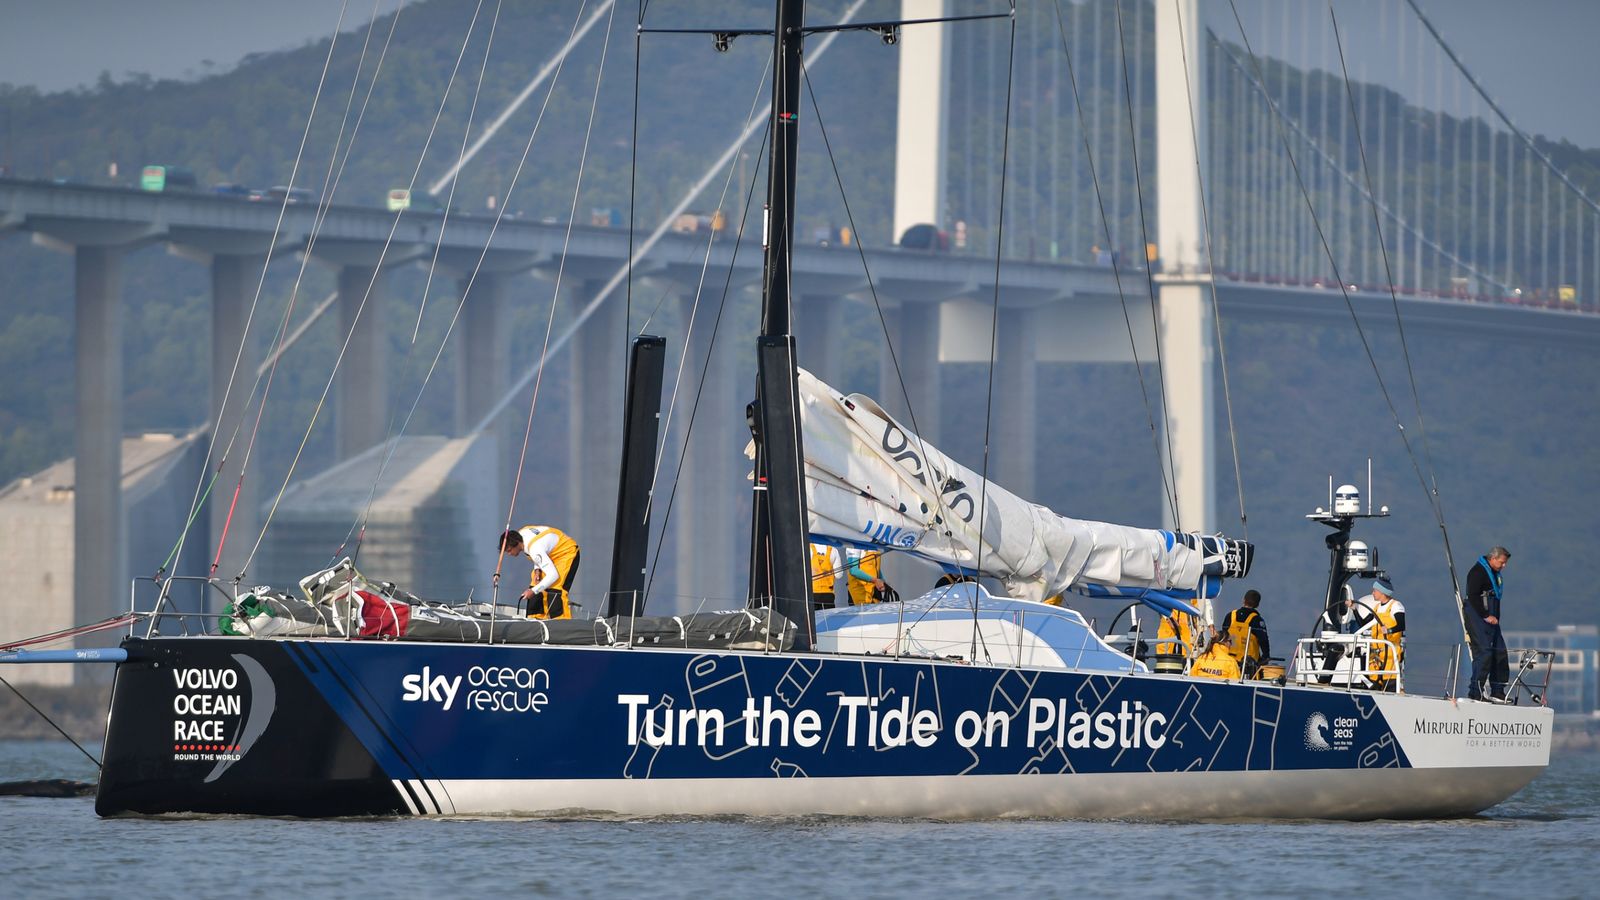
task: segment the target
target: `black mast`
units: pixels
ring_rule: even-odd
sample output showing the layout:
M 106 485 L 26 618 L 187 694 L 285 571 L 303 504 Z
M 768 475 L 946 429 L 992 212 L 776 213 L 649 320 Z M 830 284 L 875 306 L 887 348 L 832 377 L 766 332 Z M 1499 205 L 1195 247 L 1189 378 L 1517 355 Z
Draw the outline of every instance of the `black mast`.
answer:
M 811 617 L 808 533 L 794 338 L 791 332 L 790 289 L 790 257 L 793 227 L 804 0 L 777 0 L 772 113 L 769 128 L 769 186 L 766 208 L 763 306 L 761 334 L 758 340 L 758 392 L 748 416 L 756 445 L 750 596 L 753 604 L 769 605 L 801 627 L 794 648 L 810 649 L 815 628 Z

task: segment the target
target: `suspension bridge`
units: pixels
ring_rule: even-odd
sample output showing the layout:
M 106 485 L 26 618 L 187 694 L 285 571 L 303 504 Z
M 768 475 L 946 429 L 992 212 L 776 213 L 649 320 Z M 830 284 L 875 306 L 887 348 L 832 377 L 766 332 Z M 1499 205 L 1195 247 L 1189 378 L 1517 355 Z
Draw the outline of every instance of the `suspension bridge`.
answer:
M 989 467 L 996 481 L 1028 497 L 1041 453 L 1037 388 L 1041 363 L 1159 363 L 1169 518 L 1192 530 L 1218 528 L 1218 320 L 1299 323 L 1400 315 L 1415 329 L 1590 350 L 1600 335 L 1600 209 L 1555 145 L 1522 131 L 1419 7 L 1408 0 L 1381 6 L 1382 23 L 1302 19 L 1257 33 L 1191 1 L 1100 2 L 1020 9 L 1022 49 L 1012 50 L 1000 28 L 906 28 L 898 35 L 900 115 L 892 231 L 802 247 L 794 256 L 801 363 L 831 381 L 845 369 L 837 334 L 884 313 L 895 352 L 879 355 L 879 384 L 838 384 L 876 396 L 935 442 L 943 441 L 943 367 L 993 361 L 997 420 L 1007 432 Z M 249 414 L 224 399 L 264 258 L 303 255 L 336 272 L 337 289 L 299 327 L 335 330 L 349 346 L 331 396 L 337 461 L 284 493 L 249 481 L 231 505 L 219 489 L 201 520 L 185 574 L 203 574 L 225 526 L 248 536 L 283 502 L 285 532 L 245 581 L 283 583 L 319 564 L 304 554 L 338 544 L 382 467 L 436 523 L 394 525 L 388 571 L 429 562 L 435 579 L 407 585 L 427 594 L 483 589 L 520 444 L 531 359 L 505 327 L 511 285 L 556 279 L 578 317 L 566 352 L 568 422 L 541 439 L 565 444 L 563 472 L 569 508 L 538 516 L 563 522 L 586 549 L 578 595 L 598 593 L 609 557 L 625 335 L 632 329 L 615 282 L 634 254 L 633 278 L 689 322 L 679 394 L 707 409 L 693 453 L 682 448 L 689 401 L 683 398 L 663 457 L 686 457 L 667 539 L 677 558 L 667 595 L 681 608 L 739 597 L 743 578 L 734 565 L 706 565 L 696 548 L 741 546 L 727 511 L 748 503 L 742 448 L 747 344 L 712 329 L 705 272 L 725 273 L 733 291 L 759 290 L 759 252 L 736 252 L 732 231 L 663 233 L 642 256 L 626 228 L 468 214 L 397 213 L 336 202 L 281 205 L 213 194 L 0 178 L 0 229 L 73 257 L 76 391 L 71 598 L 61 622 L 98 619 L 124 603 L 129 576 L 148 574 L 145 561 L 83 548 L 126 546 L 121 273 L 125 255 L 156 244 L 211 271 L 211 427 L 220 442 Z M 456 282 L 462 298 L 454 431 L 393 441 L 396 414 L 411 398 L 390 396 L 383 319 L 408 314 L 386 288 L 392 271 L 423 264 Z M 1400 28 L 1407 85 L 1369 83 L 1339 58 L 1352 29 Z M 927 247 L 897 246 L 901 234 L 931 224 Z M 226 557 L 216 574 L 230 578 L 243 556 Z M 238 469 L 224 466 L 217 482 L 231 489 Z

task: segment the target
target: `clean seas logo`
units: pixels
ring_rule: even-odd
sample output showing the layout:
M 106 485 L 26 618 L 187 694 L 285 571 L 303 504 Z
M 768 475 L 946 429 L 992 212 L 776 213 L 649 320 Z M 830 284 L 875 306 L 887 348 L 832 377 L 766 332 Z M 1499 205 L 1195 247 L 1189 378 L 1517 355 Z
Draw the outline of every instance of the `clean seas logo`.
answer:
M 1328 734 L 1330 727 L 1328 720 L 1325 715 L 1320 712 L 1314 712 L 1307 719 L 1304 738 L 1305 745 L 1308 750 L 1321 751 L 1331 750 L 1332 747 L 1328 740 Z
M 408 674 L 401 678 L 402 701 L 438 704 L 445 711 L 453 710 L 459 698 L 463 707 L 470 711 L 492 712 L 539 713 L 549 702 L 550 676 L 548 670 L 540 668 L 493 666 L 474 666 L 464 675 L 434 674 L 429 666 L 424 666 L 421 672 Z

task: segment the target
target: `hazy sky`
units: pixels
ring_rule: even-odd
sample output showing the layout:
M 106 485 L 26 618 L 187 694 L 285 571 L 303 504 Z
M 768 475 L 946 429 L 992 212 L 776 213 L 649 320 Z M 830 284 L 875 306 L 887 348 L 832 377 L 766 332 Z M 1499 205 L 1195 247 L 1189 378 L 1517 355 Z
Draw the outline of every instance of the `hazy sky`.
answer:
M 55 90 L 91 83 L 105 70 L 120 78 L 129 71 L 172 77 L 204 74 L 207 62 L 226 68 L 248 53 L 284 49 L 330 34 L 339 20 L 341 0 L 0 0 L 0 81 Z M 1600 92 L 1600 66 L 1594 62 L 1594 44 L 1600 32 L 1600 3 L 1595 0 L 1419 0 L 1423 8 L 1489 91 L 1525 130 L 1600 148 L 1600 121 L 1593 97 Z M 1417 53 L 1419 28 L 1400 0 L 1338 0 L 1336 8 L 1353 76 L 1385 81 L 1425 105 L 1466 103 L 1467 91 L 1427 40 Z M 1328 6 L 1323 0 L 1236 0 L 1257 51 L 1337 71 L 1331 37 L 1323 38 Z M 1207 22 L 1227 39 L 1238 39 L 1228 4 L 1222 0 L 1200 0 Z M 372 0 L 350 0 L 344 27 L 352 28 L 371 17 Z M 386 12 L 401 0 L 378 0 Z

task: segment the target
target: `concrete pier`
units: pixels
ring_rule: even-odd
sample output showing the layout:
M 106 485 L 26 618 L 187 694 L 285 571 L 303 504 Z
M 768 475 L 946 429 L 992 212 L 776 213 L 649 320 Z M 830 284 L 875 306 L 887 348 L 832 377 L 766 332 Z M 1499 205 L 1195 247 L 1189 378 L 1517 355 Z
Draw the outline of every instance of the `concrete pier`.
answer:
M 126 569 L 122 494 L 123 370 L 121 307 L 123 249 L 113 246 L 78 246 L 74 254 L 75 284 L 75 455 L 73 540 L 74 550 L 75 620 L 83 623 L 105 618 L 127 603 Z
M 350 459 L 384 440 L 388 435 L 389 416 L 385 360 L 389 352 L 384 327 L 384 275 L 369 265 L 346 265 L 339 268 L 337 282 L 340 335 L 352 335 L 335 382 L 336 455 L 339 460 Z

